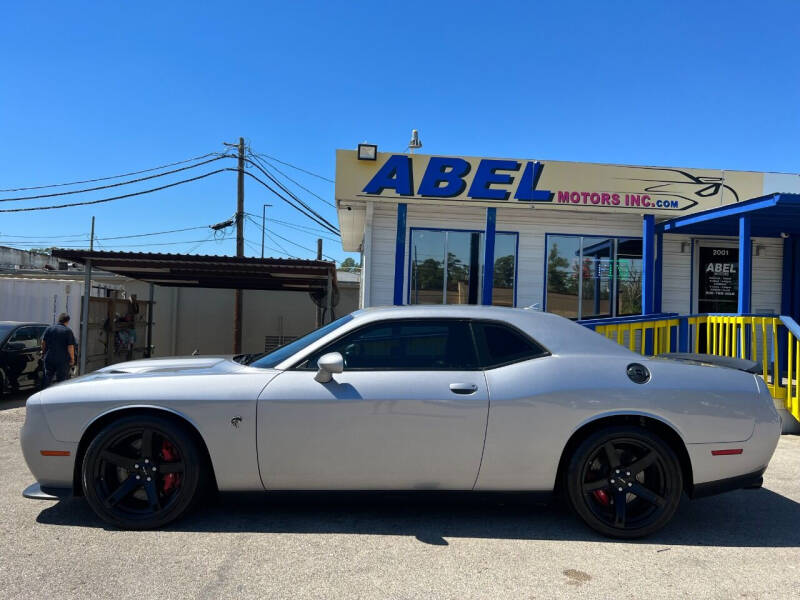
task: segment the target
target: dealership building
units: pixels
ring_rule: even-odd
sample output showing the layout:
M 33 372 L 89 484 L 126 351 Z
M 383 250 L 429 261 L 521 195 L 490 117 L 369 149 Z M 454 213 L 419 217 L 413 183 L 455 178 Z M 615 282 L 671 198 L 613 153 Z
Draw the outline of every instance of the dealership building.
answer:
M 420 304 L 487 304 L 534 308 L 581 320 L 665 313 L 751 313 L 800 316 L 800 243 L 800 175 L 686 168 L 597 164 L 526 159 L 508 159 L 380 153 L 374 146 L 362 145 L 358 151 L 338 150 L 336 161 L 336 200 L 344 250 L 362 253 L 361 306 Z

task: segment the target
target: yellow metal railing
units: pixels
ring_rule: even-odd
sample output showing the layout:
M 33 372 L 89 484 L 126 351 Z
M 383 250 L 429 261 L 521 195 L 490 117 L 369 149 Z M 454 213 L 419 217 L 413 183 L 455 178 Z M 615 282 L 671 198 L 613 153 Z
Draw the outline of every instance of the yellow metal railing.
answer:
M 679 319 L 668 318 L 649 321 L 637 321 L 613 323 L 606 325 L 597 325 L 594 331 L 627 347 L 632 351 L 639 353 L 643 355 L 647 354 L 645 341 L 648 331 L 652 331 L 653 341 L 653 354 L 669 353 L 673 340 L 677 340 L 677 329 L 679 325 Z
M 595 331 L 637 353 L 656 355 L 672 351 L 704 352 L 708 354 L 752 360 L 760 365 L 760 373 L 774 398 L 784 400 L 787 410 L 800 421 L 800 328 L 793 320 L 786 317 L 751 315 L 698 315 L 673 318 L 671 315 L 667 318 L 642 319 L 593 325 Z M 781 348 L 780 340 L 785 334 L 786 348 Z

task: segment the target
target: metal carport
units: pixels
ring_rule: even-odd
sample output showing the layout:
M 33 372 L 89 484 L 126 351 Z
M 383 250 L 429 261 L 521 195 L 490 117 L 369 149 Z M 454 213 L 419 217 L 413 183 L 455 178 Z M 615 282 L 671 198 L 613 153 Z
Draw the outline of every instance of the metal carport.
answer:
M 325 298 L 328 320 L 332 320 L 335 292 L 337 285 L 335 263 L 326 261 L 272 258 L 256 258 L 204 255 L 101 251 L 55 248 L 51 256 L 85 265 L 85 289 L 84 296 L 88 299 L 92 268 L 136 279 L 150 284 L 150 301 L 153 301 L 153 285 L 208 288 L 264 290 L 306 292 Z M 87 340 L 88 300 L 83 303 L 81 323 L 81 339 Z M 85 353 L 81 353 L 81 373 L 85 371 Z M 148 347 L 151 342 L 151 321 L 148 325 Z

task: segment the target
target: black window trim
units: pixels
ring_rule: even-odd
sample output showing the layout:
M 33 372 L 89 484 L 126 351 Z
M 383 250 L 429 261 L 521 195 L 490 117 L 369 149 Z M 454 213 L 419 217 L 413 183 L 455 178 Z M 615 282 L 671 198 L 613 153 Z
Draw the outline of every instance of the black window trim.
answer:
M 380 369 L 370 368 L 347 368 L 347 372 L 390 372 L 397 371 L 420 372 L 434 371 L 439 372 L 471 371 L 480 372 L 491 370 L 531 360 L 552 356 L 551 352 L 542 344 L 514 325 L 501 320 L 482 318 L 456 317 L 401 317 L 379 321 L 372 321 L 350 330 L 331 341 L 321 348 L 304 357 L 287 368 L 287 370 L 298 370 L 316 372 L 316 369 L 308 368 L 307 363 L 315 356 L 322 356 L 326 350 L 346 336 L 356 333 L 376 324 L 392 324 L 400 322 L 412 323 L 421 321 L 456 322 L 466 323 L 470 333 L 473 354 L 476 359 L 476 369 L 462 369 L 446 368 L 436 369 L 384 368 Z M 487 366 L 477 338 L 475 325 L 482 323 L 502 326 L 508 328 L 536 346 L 542 348 L 543 352 L 533 356 L 523 357 L 491 366 Z
M 478 352 L 478 358 L 482 371 L 487 371 L 515 364 L 552 356 L 552 354 L 545 346 L 511 323 L 494 319 L 484 319 L 471 319 L 471 324 L 470 328 L 473 332 L 473 336 Z M 483 323 L 497 325 L 508 328 L 536 346 L 542 348 L 543 352 L 532 356 L 522 357 L 501 363 L 488 366 L 484 363 L 484 357 L 481 352 L 481 348 L 478 343 L 475 331 L 473 325 Z
M 346 372 L 391 372 L 395 371 L 410 372 L 426 372 L 433 371 L 437 372 L 482 371 L 483 369 L 480 365 L 480 355 L 474 331 L 471 325 L 474 319 L 459 317 L 402 317 L 391 319 L 372 321 L 349 331 L 331 341 L 323 347 L 307 356 L 291 366 L 286 370 L 302 370 L 316 373 L 316 369 L 311 369 L 306 366 L 309 360 L 315 356 L 322 356 L 328 348 L 335 344 L 345 337 L 377 324 L 383 325 L 399 323 L 415 323 L 423 321 L 431 321 L 452 323 L 457 322 L 466 323 L 472 342 L 472 350 L 476 365 L 475 369 L 451 368 L 428 368 L 424 369 L 402 368 L 346 368 Z

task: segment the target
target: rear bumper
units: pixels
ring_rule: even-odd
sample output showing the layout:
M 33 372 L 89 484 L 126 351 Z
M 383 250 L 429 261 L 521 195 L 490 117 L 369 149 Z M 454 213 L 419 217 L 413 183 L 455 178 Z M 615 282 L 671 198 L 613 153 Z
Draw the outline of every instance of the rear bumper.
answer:
M 693 499 L 710 496 L 738 489 L 752 487 L 760 487 L 766 467 L 764 467 L 756 471 L 747 474 L 704 483 L 694 485 L 689 495 Z

